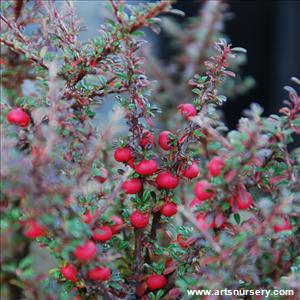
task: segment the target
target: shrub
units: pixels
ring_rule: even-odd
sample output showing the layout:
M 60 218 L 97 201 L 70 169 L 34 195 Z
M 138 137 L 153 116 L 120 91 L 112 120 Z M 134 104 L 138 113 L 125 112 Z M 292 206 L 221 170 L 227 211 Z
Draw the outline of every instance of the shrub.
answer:
M 114 17 L 101 26 L 101 34 L 83 44 L 77 36 L 83 28 L 71 2 L 65 2 L 60 12 L 53 2 L 38 1 L 26 3 L 22 1 L 2 3 L 2 31 L 1 42 L 4 46 L 2 63 L 3 93 L 1 100 L 2 116 L 2 169 L 1 216 L 2 246 L 7 252 L 2 259 L 3 265 L 1 279 L 9 299 L 106 299 L 186 299 L 186 289 L 197 288 L 260 289 L 287 288 L 297 292 L 299 276 L 300 221 L 299 196 L 299 150 L 289 150 L 288 145 L 300 131 L 300 99 L 295 89 L 286 87 L 289 97 L 279 114 L 264 117 L 262 108 L 254 103 L 240 120 L 236 130 L 229 131 L 223 123 L 218 108 L 227 98 L 219 92 L 236 76 L 231 67 L 246 50 L 233 47 L 223 38 L 215 41 L 213 54 L 209 42 L 207 46 L 212 56 L 199 59 L 200 67 L 193 61 L 193 68 L 200 71 L 189 82 L 193 95 L 193 102 L 187 96 L 178 107 L 178 116 L 172 116 L 168 122 L 174 126 L 158 130 L 155 119 L 161 110 L 151 100 L 152 82 L 145 74 L 146 58 L 142 57 L 142 26 L 158 31 L 159 15 L 177 13 L 167 1 L 131 5 L 111 0 L 108 8 Z M 56 263 L 46 277 L 35 270 L 34 245 L 38 245 L 52 255 Z M 99 118 L 101 102 L 115 100 L 117 104 L 107 122 Z M 24 83 L 29 82 L 33 86 L 30 94 L 24 91 Z M 119 129 L 122 118 L 126 121 L 128 132 Z M 159 104 L 161 95 L 154 92 Z M 300 80 L 293 78 L 296 85 Z

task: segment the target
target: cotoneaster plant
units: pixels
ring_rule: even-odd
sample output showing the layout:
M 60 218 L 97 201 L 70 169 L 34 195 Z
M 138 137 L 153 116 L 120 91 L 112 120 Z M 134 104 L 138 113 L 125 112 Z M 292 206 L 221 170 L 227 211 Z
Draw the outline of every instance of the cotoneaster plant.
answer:
M 173 128 L 157 128 L 154 121 L 161 109 L 152 101 L 152 84 L 144 70 L 146 57 L 142 57 L 142 26 L 158 31 L 158 15 L 180 13 L 172 8 L 169 1 L 133 4 L 112 0 L 107 3 L 110 18 L 101 26 L 99 35 L 84 43 L 77 38 L 82 28 L 70 1 L 61 13 L 53 2 L 7 2 L 3 6 L 1 43 L 9 55 L 16 52 L 22 59 L 20 63 L 28 68 L 35 90 L 31 95 L 7 93 L 2 101 L 3 162 L 6 168 L 1 171 L 3 182 L 1 206 L 5 217 L 4 235 L 11 237 L 14 228 L 27 246 L 22 258 L 4 262 L 4 284 L 10 288 L 9 299 L 45 297 L 56 299 L 186 299 L 186 289 L 262 289 L 285 288 L 292 289 L 297 293 L 300 242 L 299 237 L 299 150 L 289 150 L 288 145 L 300 131 L 300 99 L 295 89 L 286 86 L 289 97 L 279 115 L 264 116 L 261 108 L 254 103 L 240 121 L 236 130 L 229 131 L 222 122 L 218 109 L 227 98 L 218 91 L 236 75 L 231 69 L 231 65 L 245 49 L 232 47 L 225 39 L 215 40 L 212 56 L 201 63 L 202 74 L 197 74 L 188 82 L 194 97 L 183 98 L 171 120 Z M 55 266 L 40 276 L 26 270 L 31 263 L 27 258 L 32 240 L 55 259 Z M 97 119 L 101 103 L 109 94 L 115 99 L 114 115 L 106 122 Z M 29 35 L 25 29 L 31 23 L 36 25 Z M 119 129 L 121 123 L 127 126 L 123 134 Z M 14 281 L 19 288 L 11 288 Z M 293 78 L 296 85 L 300 80 Z

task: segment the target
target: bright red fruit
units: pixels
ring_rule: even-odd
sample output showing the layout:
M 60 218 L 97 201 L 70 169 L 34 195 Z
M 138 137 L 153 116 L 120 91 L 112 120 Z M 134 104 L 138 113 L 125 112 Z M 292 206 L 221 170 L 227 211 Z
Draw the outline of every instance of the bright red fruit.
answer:
M 148 132 L 147 132 L 145 133 L 144 133 L 141 140 L 140 139 L 140 144 L 143 149 L 147 148 L 148 145 L 151 145 L 153 148 L 155 144 L 154 139 L 154 135 L 152 133 Z
M 274 224 L 273 228 L 275 232 L 279 232 L 283 231 L 292 230 L 292 226 L 289 223 L 287 219 L 288 218 L 282 217 L 278 217 L 275 224 Z
M 88 274 L 90 279 L 94 281 L 101 281 L 103 282 L 109 280 L 111 276 L 111 272 L 109 268 L 107 267 L 105 267 L 101 268 L 96 266 L 94 269 L 90 270 Z
M 115 150 L 114 155 L 115 160 L 119 162 L 128 162 L 132 157 L 132 153 L 130 148 L 128 147 L 123 147 L 125 148 L 120 147 Z
M 219 175 L 224 167 L 225 166 L 225 162 L 219 157 L 215 157 L 207 164 L 210 175 L 214 177 Z
M 193 244 L 195 240 L 193 238 L 189 238 L 185 240 L 183 238 L 181 234 L 178 234 L 177 237 L 177 241 L 179 245 L 183 248 L 187 248 Z
M 162 207 L 160 211 L 161 214 L 167 217 L 170 217 L 176 214 L 177 212 L 177 206 L 174 202 L 168 201 L 166 201 Z
M 26 127 L 28 126 L 30 122 L 30 118 L 28 114 L 20 108 L 13 108 L 7 115 L 7 119 L 9 123 L 12 123 L 17 125 L 21 127 Z
M 192 164 L 187 166 L 187 167 L 184 171 L 183 169 L 182 175 L 187 178 L 190 179 L 192 179 L 198 176 L 199 172 L 199 167 L 197 163 L 196 162 L 192 162 Z
M 112 232 L 112 234 L 118 234 L 121 230 L 123 226 L 123 220 L 118 216 L 115 215 L 110 217 L 110 220 L 114 222 L 114 223 L 115 224 L 110 227 Z
M 27 221 L 25 226 L 26 226 L 24 231 L 24 235 L 29 238 L 34 239 L 40 237 L 44 235 L 46 231 L 44 227 L 39 224 L 39 223 L 34 220 L 30 220 L 32 221 Z
M 145 160 L 141 160 L 139 164 L 135 167 L 135 170 L 138 174 L 146 176 L 149 175 L 151 175 L 156 172 L 158 167 L 156 161 L 152 160 L 147 160 L 143 159 Z
M 139 210 L 137 210 L 133 212 L 130 217 L 130 221 L 133 226 L 133 227 L 138 228 L 143 228 L 147 226 L 149 222 L 149 214 L 147 213 L 143 213 Z
M 106 225 L 104 225 L 97 228 L 93 231 L 93 239 L 96 241 L 100 241 L 104 242 L 110 240 L 112 237 L 112 231 L 110 227 Z
M 156 178 L 156 182 L 157 184 L 160 188 L 169 189 L 175 189 L 178 185 L 179 181 L 178 177 L 173 175 L 169 171 L 165 171 L 160 173 L 159 173 Z
M 89 224 L 93 221 L 93 218 L 95 217 L 95 213 L 93 217 L 92 215 L 90 211 L 90 210 L 87 209 L 83 215 L 82 214 L 82 219 L 84 223 Z
M 166 269 L 170 267 L 172 264 L 172 258 L 167 258 L 165 262 L 165 267 Z
M 204 201 L 213 198 L 215 194 L 212 190 L 211 192 L 212 187 L 210 183 L 204 180 L 200 181 L 195 185 L 195 187 L 194 191 L 196 195 L 199 200 Z
M 186 104 L 182 104 L 178 105 L 178 109 L 180 114 L 187 120 L 191 117 L 195 116 L 197 113 L 196 109 L 193 104 L 187 103 Z
M 147 285 L 149 289 L 153 291 L 158 289 L 162 289 L 167 283 L 167 279 L 162 275 L 152 274 L 154 275 L 150 275 L 147 279 Z
M 76 276 L 77 274 L 77 269 L 71 264 L 69 264 L 65 266 L 60 268 L 61 274 L 68 280 L 72 280 L 70 281 L 76 282 L 77 280 Z
M 91 60 L 89 64 L 90 67 L 94 68 L 96 66 L 97 62 L 96 60 Z
M 134 169 L 135 167 L 135 159 L 133 158 L 131 158 L 127 163 L 130 167 Z
M 101 168 L 100 170 L 102 174 L 98 176 L 95 176 L 94 178 L 101 183 L 107 182 L 106 181 L 108 177 L 108 172 L 106 168 Z
M 133 178 L 135 179 L 130 179 L 126 181 L 123 182 L 121 187 L 127 195 L 128 194 L 134 194 L 141 190 L 142 186 L 142 183 L 140 179 L 138 178 Z
M 92 260 L 95 256 L 97 252 L 97 250 L 96 246 L 94 242 L 89 240 L 84 245 L 80 246 L 80 245 L 75 248 L 74 253 L 75 256 L 78 260 L 87 262 L 88 261 Z
M 170 140 L 170 136 L 172 136 L 172 133 L 169 131 L 164 131 L 160 133 L 158 138 L 158 142 L 160 146 L 163 150 L 170 150 L 174 147 L 169 145 Z
M 253 200 L 252 195 L 250 193 L 243 189 L 242 189 L 237 193 L 236 197 L 236 201 L 237 205 L 240 210 L 245 210 L 249 208 L 252 204 Z

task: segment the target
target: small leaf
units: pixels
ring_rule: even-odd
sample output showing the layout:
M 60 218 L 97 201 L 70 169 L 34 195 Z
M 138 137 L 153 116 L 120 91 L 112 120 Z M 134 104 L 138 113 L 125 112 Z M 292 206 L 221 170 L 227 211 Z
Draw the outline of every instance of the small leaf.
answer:
M 237 213 L 235 213 L 234 216 L 234 218 L 237 224 L 240 224 L 241 218 L 240 220 L 240 215 Z
M 30 256 L 28 256 L 26 257 L 20 261 L 20 262 L 18 266 L 20 269 L 24 269 L 31 265 L 33 262 L 33 258 Z
M 235 47 L 230 50 L 237 52 L 247 53 L 247 50 L 241 47 Z

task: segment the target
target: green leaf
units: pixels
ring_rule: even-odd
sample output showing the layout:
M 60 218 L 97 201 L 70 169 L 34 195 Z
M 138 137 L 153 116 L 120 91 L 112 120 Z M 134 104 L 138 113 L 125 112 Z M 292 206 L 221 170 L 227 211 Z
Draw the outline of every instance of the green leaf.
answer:
M 230 207 L 230 203 L 226 202 L 223 202 L 221 205 L 221 206 L 224 211 L 228 209 Z
M 26 257 L 20 261 L 19 266 L 18 264 L 18 268 L 23 269 L 27 268 L 29 266 L 33 263 L 33 258 L 30 256 L 28 256 Z
M 198 129 L 197 128 L 194 132 L 194 135 L 198 137 L 203 137 L 204 139 L 205 135 L 203 135 L 201 131 Z
M 161 289 L 159 290 L 158 291 L 156 295 L 156 299 L 161 299 L 163 297 L 164 293 L 165 292 Z
M 297 119 L 292 122 L 294 126 L 299 127 L 300 127 L 300 118 L 298 119 Z
M 237 224 L 240 224 L 240 219 L 241 221 L 240 216 L 238 213 L 235 213 L 234 216 L 234 218 Z
M 192 92 L 198 95 L 202 94 L 201 93 L 201 90 L 197 88 L 194 88 L 193 90 L 192 88 Z
M 150 191 L 149 190 L 145 190 L 143 193 L 143 201 L 146 202 L 149 200 L 150 196 Z
M 114 282 L 110 282 L 109 285 L 113 288 L 117 290 L 121 290 L 122 288 L 122 286 L 118 283 Z
M 130 34 L 136 37 L 144 37 L 145 35 L 146 34 L 142 31 L 135 31 Z
M 12 273 L 14 274 L 16 271 L 16 266 L 14 265 L 8 264 L 10 265 L 6 264 L 4 266 L 3 264 L 1 268 L 3 272 Z
M 31 269 L 25 269 L 27 270 L 23 271 L 22 276 L 24 278 L 28 280 L 28 279 L 32 279 L 33 278 L 35 274 L 34 270 L 30 268 Z

